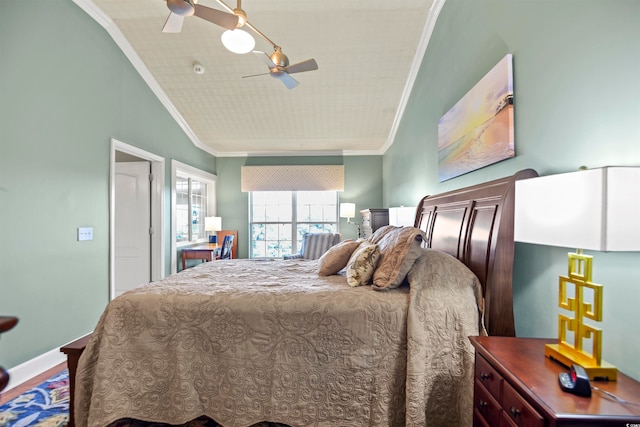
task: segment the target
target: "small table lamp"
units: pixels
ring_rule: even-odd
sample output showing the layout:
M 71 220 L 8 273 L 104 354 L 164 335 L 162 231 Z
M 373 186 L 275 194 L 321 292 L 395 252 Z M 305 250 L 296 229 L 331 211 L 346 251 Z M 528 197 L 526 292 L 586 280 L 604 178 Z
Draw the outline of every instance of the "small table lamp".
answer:
M 617 379 L 617 369 L 602 359 L 602 330 L 583 322 L 583 318 L 602 321 L 603 285 L 592 283 L 592 256 L 582 254 L 583 249 L 602 251 L 640 251 L 640 167 L 605 167 L 517 181 L 515 189 L 515 220 L 514 237 L 515 241 L 554 246 L 579 248 L 575 253 L 568 253 L 568 276 L 559 276 L 559 307 L 570 312 L 571 317 L 560 313 L 558 327 L 559 338 L 557 344 L 548 344 L 545 349 L 545 355 L 568 366 L 575 363 L 583 367 L 591 379 L 598 378 Z M 585 339 L 592 339 L 592 352 L 585 351 L 582 344 Z M 587 291 L 593 295 L 593 303 L 584 302 Z M 573 343 L 569 342 L 567 333 L 573 333 Z
M 217 243 L 217 233 L 216 232 L 222 230 L 221 221 L 221 217 L 205 217 L 205 231 L 210 232 L 216 233 L 216 234 L 209 234 L 209 243 L 213 244 Z
M 347 223 L 351 223 L 350 218 L 355 218 L 355 203 L 340 203 L 340 208 L 339 217 L 347 219 Z M 358 239 L 361 235 L 360 225 L 356 223 L 352 223 L 356 225 L 357 229 Z

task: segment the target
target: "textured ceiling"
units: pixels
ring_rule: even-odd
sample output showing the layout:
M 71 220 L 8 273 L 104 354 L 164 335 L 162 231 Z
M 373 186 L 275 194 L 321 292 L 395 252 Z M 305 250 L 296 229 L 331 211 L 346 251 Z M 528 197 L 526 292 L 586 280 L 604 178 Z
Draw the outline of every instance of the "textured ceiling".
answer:
M 253 54 L 237 55 L 226 50 L 219 41 L 224 29 L 195 16 L 185 18 L 182 30 L 179 34 L 162 33 L 162 28 L 169 14 L 165 0 L 73 0 L 107 29 L 147 82 L 197 146 L 217 156 L 283 154 L 382 154 L 389 145 L 426 45 L 426 40 L 437 14 L 433 9 L 445 0 L 246 0 L 241 4 L 251 24 L 282 48 L 292 64 L 311 58 L 317 61 L 319 70 L 293 74 L 299 85 L 291 90 L 269 75 L 247 78 L 241 76 L 268 72 L 267 65 Z M 256 49 L 272 54 L 273 46 L 247 28 L 256 40 Z M 221 10 L 226 10 L 215 0 L 200 0 L 199 4 Z M 196 74 L 192 68 L 196 62 L 205 68 L 204 74 Z M 236 7 L 235 1 L 226 1 L 228 6 Z

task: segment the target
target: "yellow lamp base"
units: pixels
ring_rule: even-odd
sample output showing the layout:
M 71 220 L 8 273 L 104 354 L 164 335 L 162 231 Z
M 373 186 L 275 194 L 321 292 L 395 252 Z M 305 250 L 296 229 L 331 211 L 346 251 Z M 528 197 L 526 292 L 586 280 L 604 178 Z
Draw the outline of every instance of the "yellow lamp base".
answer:
M 546 344 L 545 349 L 545 356 L 550 358 L 556 360 L 569 368 L 573 364 L 577 364 L 583 367 L 591 380 L 606 380 L 613 381 L 617 380 L 617 368 L 603 360 L 600 365 L 598 365 L 588 357 L 575 352 L 571 352 L 564 349 L 558 344 Z

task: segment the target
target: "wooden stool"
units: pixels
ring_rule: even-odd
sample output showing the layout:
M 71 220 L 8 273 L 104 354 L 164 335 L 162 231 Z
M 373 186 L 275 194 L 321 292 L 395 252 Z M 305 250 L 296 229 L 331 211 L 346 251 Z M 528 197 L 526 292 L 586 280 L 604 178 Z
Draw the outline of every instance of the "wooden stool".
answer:
M 0 316 L 0 333 L 2 333 L 10 330 L 18 323 L 18 318 L 9 316 Z M 0 392 L 8 385 L 9 379 L 9 374 L 5 369 L 0 366 Z

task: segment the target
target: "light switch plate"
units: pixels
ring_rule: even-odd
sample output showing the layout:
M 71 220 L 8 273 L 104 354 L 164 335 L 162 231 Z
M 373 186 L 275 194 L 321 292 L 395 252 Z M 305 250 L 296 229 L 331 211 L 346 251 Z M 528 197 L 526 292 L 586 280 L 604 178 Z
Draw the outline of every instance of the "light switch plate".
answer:
M 93 240 L 93 228 L 91 227 L 79 227 L 78 230 L 78 241 L 82 241 Z

